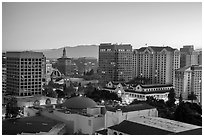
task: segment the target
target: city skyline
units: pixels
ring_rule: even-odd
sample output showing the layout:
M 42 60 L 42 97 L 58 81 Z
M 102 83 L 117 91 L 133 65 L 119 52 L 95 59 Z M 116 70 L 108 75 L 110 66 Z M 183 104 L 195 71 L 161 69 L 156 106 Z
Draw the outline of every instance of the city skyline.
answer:
M 169 46 L 176 48 L 180 48 L 184 45 L 194 45 L 195 49 L 202 47 L 201 40 L 202 42 L 202 18 L 201 14 L 202 6 L 201 2 L 190 3 L 180 2 L 167 3 L 155 2 L 141 3 L 143 2 L 125 3 L 116 2 L 106 3 L 69 3 L 71 2 L 63 3 L 33 3 L 3 3 L 2 8 L 2 46 L 2 50 L 34 50 L 59 48 L 67 46 L 73 47 L 74 46 L 81 45 L 98 44 L 106 42 L 115 43 L 128 43 L 132 45 L 134 49 L 144 46 L 146 44 L 150 45 Z

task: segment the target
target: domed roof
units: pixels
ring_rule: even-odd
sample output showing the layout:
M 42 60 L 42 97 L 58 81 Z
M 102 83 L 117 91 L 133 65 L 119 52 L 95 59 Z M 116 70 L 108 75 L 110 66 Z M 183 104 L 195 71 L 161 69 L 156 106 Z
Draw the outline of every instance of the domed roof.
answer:
M 78 97 L 73 97 L 65 101 L 62 105 L 67 108 L 74 109 L 83 109 L 95 107 L 97 106 L 97 103 L 93 100 L 89 98 L 81 96 L 76 96 Z

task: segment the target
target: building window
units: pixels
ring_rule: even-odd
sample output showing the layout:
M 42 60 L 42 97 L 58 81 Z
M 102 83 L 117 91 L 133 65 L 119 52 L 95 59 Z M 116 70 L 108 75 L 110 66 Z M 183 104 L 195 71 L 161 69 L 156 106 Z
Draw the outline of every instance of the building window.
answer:
M 88 125 L 91 126 L 91 120 L 88 120 Z

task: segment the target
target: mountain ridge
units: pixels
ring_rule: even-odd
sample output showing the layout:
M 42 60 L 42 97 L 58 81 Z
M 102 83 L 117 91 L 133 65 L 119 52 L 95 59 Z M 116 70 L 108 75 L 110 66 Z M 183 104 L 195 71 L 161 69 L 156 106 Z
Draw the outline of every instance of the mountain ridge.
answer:
M 98 50 L 99 46 L 97 45 L 78 45 L 73 47 L 67 46 L 66 46 L 54 49 L 49 49 L 35 50 L 32 51 L 44 52 L 42 53 L 44 54 L 46 58 L 58 58 L 62 57 L 64 47 L 66 49 L 66 53 L 67 57 L 71 58 L 86 57 L 91 57 L 98 58 Z

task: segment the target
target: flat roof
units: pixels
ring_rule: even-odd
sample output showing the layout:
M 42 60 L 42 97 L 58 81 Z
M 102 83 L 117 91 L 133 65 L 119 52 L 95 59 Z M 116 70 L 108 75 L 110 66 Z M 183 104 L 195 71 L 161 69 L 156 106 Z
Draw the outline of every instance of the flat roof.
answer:
M 167 135 L 173 133 L 169 131 L 168 131 L 153 127 L 144 125 L 142 124 L 137 123 L 126 120 L 124 120 L 124 121 L 117 125 L 115 125 L 107 128 L 114 130 L 127 134 L 132 135 Z
M 2 121 L 2 134 L 5 135 L 15 135 L 23 133 L 34 133 L 45 132 L 49 132 L 53 127 L 59 123 L 62 123 L 43 116 L 32 116 L 34 117 L 30 117 L 15 119 L 7 119 Z
M 149 109 L 153 109 L 156 108 L 145 103 L 140 103 L 138 104 L 123 106 L 115 106 L 117 107 L 106 106 L 107 111 L 117 112 L 115 111 L 120 110 L 123 112 L 127 112 L 136 111 Z
M 128 119 L 133 122 L 139 123 L 147 126 L 150 126 L 161 129 L 175 133 L 177 133 L 190 130 L 201 128 L 202 127 L 194 125 L 181 122 L 167 119 L 162 118 L 158 117 L 139 116 L 131 119 Z

